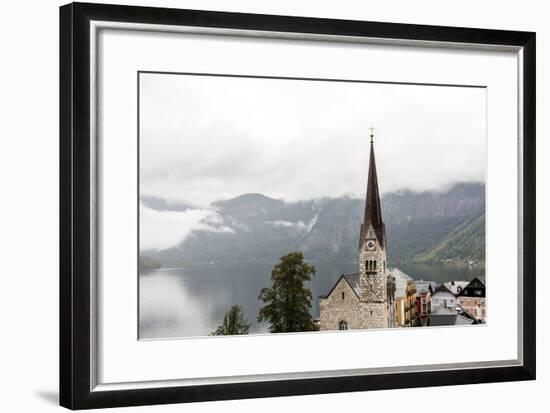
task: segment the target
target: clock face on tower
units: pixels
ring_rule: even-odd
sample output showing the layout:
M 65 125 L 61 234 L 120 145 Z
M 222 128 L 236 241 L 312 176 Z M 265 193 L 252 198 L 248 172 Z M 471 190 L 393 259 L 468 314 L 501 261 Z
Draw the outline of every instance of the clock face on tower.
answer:
M 367 251 L 368 250 L 374 250 L 375 246 L 375 244 L 374 240 L 368 240 L 366 244 Z

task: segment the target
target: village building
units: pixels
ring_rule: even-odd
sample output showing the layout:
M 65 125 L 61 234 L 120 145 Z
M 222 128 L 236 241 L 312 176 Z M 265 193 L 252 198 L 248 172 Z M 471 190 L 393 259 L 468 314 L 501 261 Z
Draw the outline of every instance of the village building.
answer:
M 388 272 L 386 259 L 387 251 L 387 244 L 385 226 L 382 216 L 373 143 L 372 128 L 371 135 L 367 190 L 365 204 L 364 217 L 359 230 L 359 272 L 340 276 L 333 287 L 326 296 L 319 297 L 320 313 L 320 330 L 336 330 L 386 328 L 395 327 L 395 283 L 393 277 Z
M 437 287 L 437 282 L 420 280 L 415 282 L 416 286 L 416 309 L 417 315 L 420 319 L 424 326 L 426 322 L 426 318 L 431 311 L 431 297 L 433 292 Z
M 446 326 L 467 325 L 471 325 L 478 323 L 474 319 L 466 314 L 457 314 L 456 310 L 448 308 L 444 306 L 439 306 L 433 310 L 427 317 L 426 326 Z
M 389 272 L 395 281 L 395 303 L 396 325 L 399 326 L 412 326 L 413 321 L 415 320 L 416 312 L 416 286 L 413 278 L 396 268 L 394 268 Z
M 485 284 L 480 279 L 476 277 L 458 294 L 457 299 L 458 303 L 463 309 L 467 313 L 479 322 L 485 322 L 486 316 L 486 291 Z
M 456 313 L 457 307 L 457 299 L 455 295 L 443 284 L 435 289 L 431 296 L 431 306 L 432 312 L 439 307 L 443 307 L 451 310 Z
M 415 280 L 415 285 L 416 283 L 417 290 L 426 290 L 430 292 L 431 295 L 436 289 L 439 285 L 437 282 L 433 281 L 428 281 L 421 279 L 419 280 Z
M 444 283 L 444 286 L 456 296 L 461 292 L 463 288 L 467 286 L 469 283 L 469 281 L 449 281 Z

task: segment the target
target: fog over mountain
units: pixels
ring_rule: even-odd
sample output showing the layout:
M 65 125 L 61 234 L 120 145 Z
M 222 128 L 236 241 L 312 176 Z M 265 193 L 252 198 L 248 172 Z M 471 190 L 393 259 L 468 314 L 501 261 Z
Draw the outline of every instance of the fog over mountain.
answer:
M 185 204 L 172 204 L 160 198 L 141 197 L 141 255 L 152 258 L 165 267 L 207 262 L 224 263 L 256 261 L 274 261 L 290 251 L 298 250 L 303 251 L 307 259 L 318 261 L 356 261 L 360 226 L 364 205 L 364 199 L 350 197 L 326 198 L 294 202 L 287 202 L 256 193 L 250 193 L 226 200 L 216 201 L 206 208 L 195 209 Z M 404 191 L 387 193 L 382 198 L 383 218 L 386 224 L 390 266 L 406 261 L 439 262 L 462 264 L 471 261 L 478 263 L 484 261 L 485 218 L 485 186 L 477 183 L 460 183 L 445 190 L 420 192 Z
M 301 81 L 289 79 L 272 79 L 142 73 L 140 78 L 140 193 L 205 209 L 215 202 L 236 198 L 243 194 L 258 193 L 291 203 L 326 197 L 336 198 L 346 196 L 362 198 L 366 189 L 370 148 L 369 127 L 374 126 L 374 144 L 380 189 L 383 194 L 401 190 L 434 191 L 457 182 L 484 182 L 486 169 L 486 88 L 320 81 Z

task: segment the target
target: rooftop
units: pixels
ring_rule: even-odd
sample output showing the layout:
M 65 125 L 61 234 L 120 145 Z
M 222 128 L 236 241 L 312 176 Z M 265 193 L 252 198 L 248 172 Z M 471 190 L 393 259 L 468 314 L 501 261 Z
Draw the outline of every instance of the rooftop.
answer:
M 408 275 L 399 269 L 398 268 L 394 268 L 389 271 L 389 275 L 394 278 L 396 287 L 395 292 L 395 297 L 406 297 L 406 292 L 407 285 L 410 281 L 414 282 L 413 278 Z
M 415 280 L 416 287 L 417 291 L 417 295 L 424 292 L 430 291 L 435 291 L 438 285 L 435 281 L 434 281 Z
M 466 287 L 469 283 L 468 281 L 450 281 L 444 283 L 445 287 L 455 295 L 458 295 L 459 292 Z
M 358 297 L 359 297 L 360 293 L 359 280 L 359 273 L 357 272 L 355 273 L 350 273 L 342 274 L 334 284 L 330 290 L 326 295 L 322 295 L 318 297 L 321 298 L 325 298 L 329 297 L 334 289 L 339 283 L 342 279 L 345 279 L 346 281 L 350 286 Z
M 485 284 L 476 276 L 468 285 L 461 290 L 458 296 L 463 296 L 470 297 L 468 296 L 479 297 L 485 297 Z
M 455 313 L 457 312 L 442 306 L 437 308 L 428 316 L 429 322 L 429 326 L 437 326 L 460 325 L 470 325 L 475 323 L 475 320 L 462 315 Z
M 360 293 L 360 288 L 359 273 L 357 272 L 353 273 L 343 274 L 343 276 L 352 288 L 357 295 L 358 297 Z
M 445 284 L 441 284 L 437 286 L 433 292 L 434 296 L 437 293 L 447 293 L 453 295 L 455 295 L 450 289 L 449 290 Z

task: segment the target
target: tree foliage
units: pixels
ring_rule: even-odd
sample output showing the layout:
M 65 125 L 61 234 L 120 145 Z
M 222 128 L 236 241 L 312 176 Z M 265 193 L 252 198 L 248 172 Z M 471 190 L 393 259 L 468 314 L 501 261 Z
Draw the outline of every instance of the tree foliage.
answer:
M 302 252 L 292 252 L 280 258 L 279 262 L 273 268 L 271 277 L 272 283 L 271 288 L 263 288 L 260 293 L 259 298 L 265 304 L 260 309 L 258 317 L 259 322 L 267 321 L 270 325 L 269 330 L 272 333 L 290 332 L 311 331 L 316 330 L 310 312 L 312 295 L 310 290 L 304 286 L 304 282 L 310 281 L 315 272 L 315 267 L 306 263 Z
M 140 256 L 139 259 L 139 269 L 142 271 L 148 271 L 161 268 L 161 264 L 157 261 L 147 256 Z
M 242 308 L 238 305 L 234 305 L 225 313 L 223 323 L 219 325 L 215 331 L 210 334 L 212 335 L 240 335 L 249 333 L 250 324 L 245 320 L 243 315 Z

